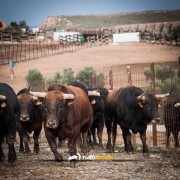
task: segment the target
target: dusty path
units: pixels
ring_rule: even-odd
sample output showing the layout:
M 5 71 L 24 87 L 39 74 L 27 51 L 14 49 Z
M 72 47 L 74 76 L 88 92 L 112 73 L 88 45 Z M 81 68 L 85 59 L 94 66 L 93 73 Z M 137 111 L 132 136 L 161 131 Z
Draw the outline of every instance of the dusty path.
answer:
M 43 75 L 46 79 L 53 76 L 57 72 L 63 72 L 64 68 L 71 68 L 76 74 L 80 70 L 87 66 L 91 66 L 98 72 L 107 73 L 110 67 L 116 68 L 117 71 L 126 71 L 126 68 L 122 68 L 124 64 L 128 64 L 149 63 L 153 62 L 157 63 L 168 62 L 177 62 L 178 58 L 180 55 L 180 47 L 161 45 L 155 45 L 143 43 L 126 43 L 118 45 L 110 45 L 106 46 L 83 49 L 74 53 L 62 54 L 49 57 L 46 57 L 25 62 L 17 63 L 15 69 L 15 76 L 13 80 L 10 79 L 9 69 L 10 65 L 0 66 L 0 82 L 5 82 L 9 84 L 13 87 L 16 92 L 22 88 L 26 87 L 25 77 L 30 69 L 36 68 L 41 71 Z M 139 70 L 137 67 L 137 71 Z

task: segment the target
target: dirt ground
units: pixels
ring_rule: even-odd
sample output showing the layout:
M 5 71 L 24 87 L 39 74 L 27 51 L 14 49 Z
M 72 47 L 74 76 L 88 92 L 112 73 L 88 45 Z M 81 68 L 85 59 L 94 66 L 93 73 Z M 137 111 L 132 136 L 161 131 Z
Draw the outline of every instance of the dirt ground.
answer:
M 127 180 L 172 179 L 172 180 L 179 179 L 180 175 L 180 151 L 168 150 L 164 150 L 156 148 L 150 148 L 150 152 L 149 156 L 142 156 L 142 147 L 137 145 L 135 154 L 126 154 L 123 149 L 123 144 L 117 144 L 116 149 L 116 153 L 108 153 L 106 149 L 102 149 L 96 148 L 91 150 L 89 154 L 95 156 L 100 155 L 107 156 L 111 155 L 113 160 L 104 160 L 99 161 L 95 160 L 91 161 L 80 161 L 77 163 L 75 168 L 70 167 L 70 164 L 67 160 L 68 155 L 65 151 L 65 148 L 59 149 L 63 154 L 65 161 L 60 163 L 54 161 L 54 157 L 45 139 L 40 142 L 41 150 L 39 154 L 34 154 L 28 155 L 19 153 L 18 150 L 19 145 L 17 141 L 15 146 L 17 153 L 17 160 L 15 164 L 11 165 L 7 163 L 7 158 L 4 163 L 0 163 L 0 179 L 33 179 L 44 180 L 48 179 L 57 180 L 65 179 L 72 180 L 70 179 L 104 180 L 108 179 L 119 180 L 123 179 Z M 142 71 L 141 65 L 153 62 L 158 63 L 171 63 L 178 66 L 178 58 L 180 55 L 180 47 L 140 43 L 126 43 L 128 44 L 112 45 L 83 49 L 73 53 L 57 55 L 29 61 L 16 64 L 14 79 L 10 79 L 10 66 L 8 65 L 0 66 L 0 82 L 6 82 L 17 92 L 26 86 L 25 76 L 26 76 L 29 69 L 36 68 L 41 71 L 44 77 L 47 78 L 52 77 L 57 72 L 63 72 L 64 68 L 72 68 L 75 73 L 87 66 L 91 66 L 98 72 L 108 73 L 110 66 L 117 72 L 126 72 L 126 65 L 130 64 L 135 67 L 131 71 Z M 4 143 L 5 156 L 7 157 L 7 146 Z M 33 145 L 31 141 L 31 150 L 33 149 Z

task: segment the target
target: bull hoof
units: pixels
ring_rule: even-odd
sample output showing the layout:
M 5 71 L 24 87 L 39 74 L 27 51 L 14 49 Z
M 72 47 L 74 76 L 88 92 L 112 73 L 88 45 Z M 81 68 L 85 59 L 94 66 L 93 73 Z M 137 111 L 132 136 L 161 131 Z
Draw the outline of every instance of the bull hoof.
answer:
M 105 149 L 104 148 L 103 144 L 99 144 L 99 146 L 97 146 L 101 149 Z
M 0 157 L 0 162 L 4 162 L 5 160 L 5 156 L 4 155 Z
M 62 162 L 63 160 L 62 154 L 61 156 L 59 153 L 59 155 L 55 157 L 55 161 L 58 162 Z
M 70 163 L 71 168 L 75 168 L 76 166 L 76 160 L 71 160 Z
M 144 153 L 143 154 L 144 157 L 149 157 L 150 156 L 148 152 Z
M 91 151 L 90 150 L 88 147 L 82 147 L 81 150 L 81 152 L 85 154 Z
M 35 151 L 32 153 L 37 154 L 39 153 L 39 150 L 33 150 Z
M 16 155 L 15 154 L 12 154 L 8 155 L 8 162 L 11 163 L 15 162 L 16 158 Z
M 22 153 L 24 153 L 24 148 L 19 148 L 19 152 Z
M 130 154 L 129 155 L 135 154 L 134 151 L 131 151 L 126 153 Z
M 24 151 L 24 155 L 25 154 L 28 156 L 32 155 L 31 152 L 32 151 Z

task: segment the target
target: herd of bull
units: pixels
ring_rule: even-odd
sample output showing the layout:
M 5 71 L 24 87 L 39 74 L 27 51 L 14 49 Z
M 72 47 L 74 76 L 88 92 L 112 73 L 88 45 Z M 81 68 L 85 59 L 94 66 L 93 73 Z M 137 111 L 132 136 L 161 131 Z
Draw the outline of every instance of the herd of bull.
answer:
M 146 142 L 146 132 L 147 126 L 150 122 L 154 121 L 158 122 L 160 119 L 158 111 L 158 107 L 162 99 L 168 96 L 168 94 L 159 95 L 155 95 L 145 92 L 141 89 L 134 86 L 130 86 L 110 91 L 104 88 L 87 88 L 82 84 L 78 82 L 73 82 L 68 85 L 55 84 L 50 86 L 46 92 L 33 92 L 25 88 L 15 94 L 14 90 L 6 83 L 0 83 L 0 161 L 5 161 L 5 156 L 2 148 L 2 144 L 5 138 L 8 145 L 8 161 L 12 163 L 16 160 L 16 152 L 14 146 L 14 142 L 17 130 L 20 138 L 20 144 L 19 151 L 29 154 L 30 150 L 28 143 L 29 141 L 29 133 L 33 132 L 34 148 L 35 153 L 39 153 L 39 144 L 38 139 L 44 124 L 45 136 L 50 148 L 54 155 L 56 161 L 61 161 L 64 159 L 57 149 L 57 141 L 62 142 L 66 139 L 68 139 L 68 145 L 70 156 L 73 156 L 77 154 L 76 144 L 78 140 L 81 142 L 81 152 L 85 153 L 89 152 L 89 145 L 96 145 L 103 146 L 102 140 L 102 136 L 104 125 L 106 126 L 108 138 L 107 147 L 109 150 L 113 150 L 115 145 L 118 124 L 121 128 L 126 152 L 130 152 L 134 151 L 131 139 L 131 131 L 134 133 L 139 133 L 143 146 L 143 153 L 148 153 L 148 148 Z M 169 144 L 169 136 L 172 131 L 175 139 L 175 146 L 179 148 L 178 133 L 180 130 L 180 103 L 176 101 L 173 105 L 173 113 L 176 113 L 175 119 L 177 127 L 175 131 L 170 125 L 166 126 L 167 130 L 167 147 Z M 168 109 L 170 105 L 165 106 L 167 117 L 169 113 Z M 165 118 L 166 121 L 171 121 L 171 118 Z M 96 138 L 96 129 L 97 132 L 98 142 Z

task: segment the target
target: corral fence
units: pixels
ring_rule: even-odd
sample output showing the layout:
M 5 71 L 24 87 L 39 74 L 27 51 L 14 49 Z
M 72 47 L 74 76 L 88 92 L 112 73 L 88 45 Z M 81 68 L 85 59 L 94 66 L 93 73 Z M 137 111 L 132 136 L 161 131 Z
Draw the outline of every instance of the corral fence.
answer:
M 60 37 L 58 41 L 48 40 L 35 40 L 31 41 L 11 42 L 4 42 L 0 44 L 0 64 L 9 64 L 12 59 L 16 62 L 20 62 L 43 57 L 55 55 L 57 54 L 70 53 L 77 51 L 84 48 L 90 48 L 96 46 L 100 46 L 109 44 L 111 42 L 111 38 L 107 35 L 100 35 L 91 36 L 87 38 L 87 42 L 82 42 L 78 39 L 80 39 L 80 35 L 76 35 L 70 36 L 70 35 L 66 37 Z

